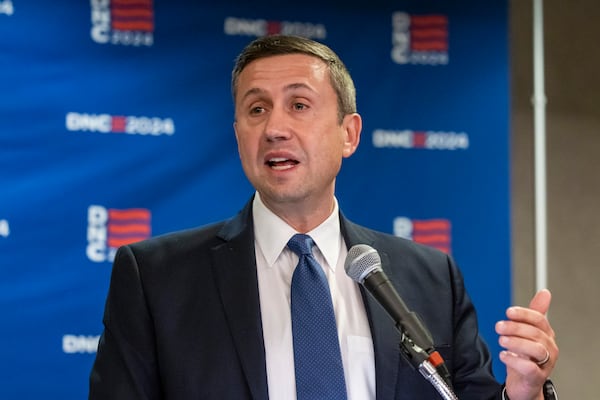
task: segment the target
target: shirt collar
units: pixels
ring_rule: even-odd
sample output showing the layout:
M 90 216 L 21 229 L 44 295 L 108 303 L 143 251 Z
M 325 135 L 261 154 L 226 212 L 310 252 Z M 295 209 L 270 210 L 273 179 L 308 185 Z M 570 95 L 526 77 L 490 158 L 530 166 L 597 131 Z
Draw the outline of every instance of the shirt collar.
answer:
M 262 201 L 258 192 L 256 192 L 253 202 L 253 212 L 255 236 L 256 243 L 259 247 L 265 257 L 268 267 L 272 267 L 281 253 L 286 248 L 288 240 L 297 232 L 283 220 L 266 207 Z M 322 223 L 308 233 L 313 239 L 328 265 L 334 272 L 338 261 L 341 236 L 339 219 L 338 204 L 337 199 L 334 197 L 334 207 L 329 217 Z

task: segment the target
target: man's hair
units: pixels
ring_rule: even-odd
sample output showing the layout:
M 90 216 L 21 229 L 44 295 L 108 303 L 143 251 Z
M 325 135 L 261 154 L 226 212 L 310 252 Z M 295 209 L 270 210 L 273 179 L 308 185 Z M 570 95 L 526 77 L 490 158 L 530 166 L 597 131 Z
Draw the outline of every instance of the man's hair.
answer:
M 324 44 L 303 37 L 284 35 L 272 35 L 258 38 L 246 46 L 236 59 L 234 68 L 232 72 L 231 86 L 234 103 L 236 99 L 238 81 L 241 73 L 247 65 L 256 60 L 272 56 L 291 54 L 303 54 L 321 59 L 328 66 L 331 85 L 336 93 L 338 100 L 338 115 L 340 124 L 345 115 L 356 112 L 356 90 L 352 79 L 346 67 L 336 53 Z

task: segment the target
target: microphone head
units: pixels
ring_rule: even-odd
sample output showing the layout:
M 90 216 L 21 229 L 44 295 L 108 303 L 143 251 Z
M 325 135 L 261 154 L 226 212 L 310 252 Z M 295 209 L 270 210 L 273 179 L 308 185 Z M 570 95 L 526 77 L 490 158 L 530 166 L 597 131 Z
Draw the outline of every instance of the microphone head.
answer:
M 364 244 L 359 244 L 351 247 L 346 258 L 344 267 L 348 276 L 358 283 L 362 284 L 367 276 L 377 270 L 382 270 L 381 265 L 381 259 L 377 251 L 371 246 Z

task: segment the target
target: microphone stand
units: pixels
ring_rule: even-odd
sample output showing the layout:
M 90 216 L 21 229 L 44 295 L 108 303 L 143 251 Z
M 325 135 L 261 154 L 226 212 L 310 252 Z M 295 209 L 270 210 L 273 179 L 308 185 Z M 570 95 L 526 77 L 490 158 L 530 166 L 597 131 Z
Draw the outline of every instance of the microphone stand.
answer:
M 406 333 L 401 324 L 398 324 L 397 327 L 401 333 L 400 346 L 402 353 L 405 358 L 414 368 L 418 370 L 425 379 L 429 381 L 438 392 L 443 399 L 448 400 L 459 400 L 457 396 L 452 390 L 448 376 L 445 380 L 434 365 L 435 361 L 433 360 L 434 356 L 429 354 L 412 340 Z

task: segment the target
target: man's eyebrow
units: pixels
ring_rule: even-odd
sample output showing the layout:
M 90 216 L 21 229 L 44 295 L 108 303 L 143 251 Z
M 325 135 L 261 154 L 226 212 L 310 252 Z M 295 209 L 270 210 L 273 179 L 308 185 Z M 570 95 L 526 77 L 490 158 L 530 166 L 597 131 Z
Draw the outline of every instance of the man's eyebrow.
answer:
M 304 83 L 293 83 L 288 85 L 283 89 L 286 91 L 297 89 L 306 89 L 313 92 L 315 91 L 308 85 Z
M 252 95 L 259 95 L 265 92 L 263 89 L 257 88 L 252 88 L 248 90 L 247 90 L 241 98 L 242 101 L 246 99 L 248 97 Z

